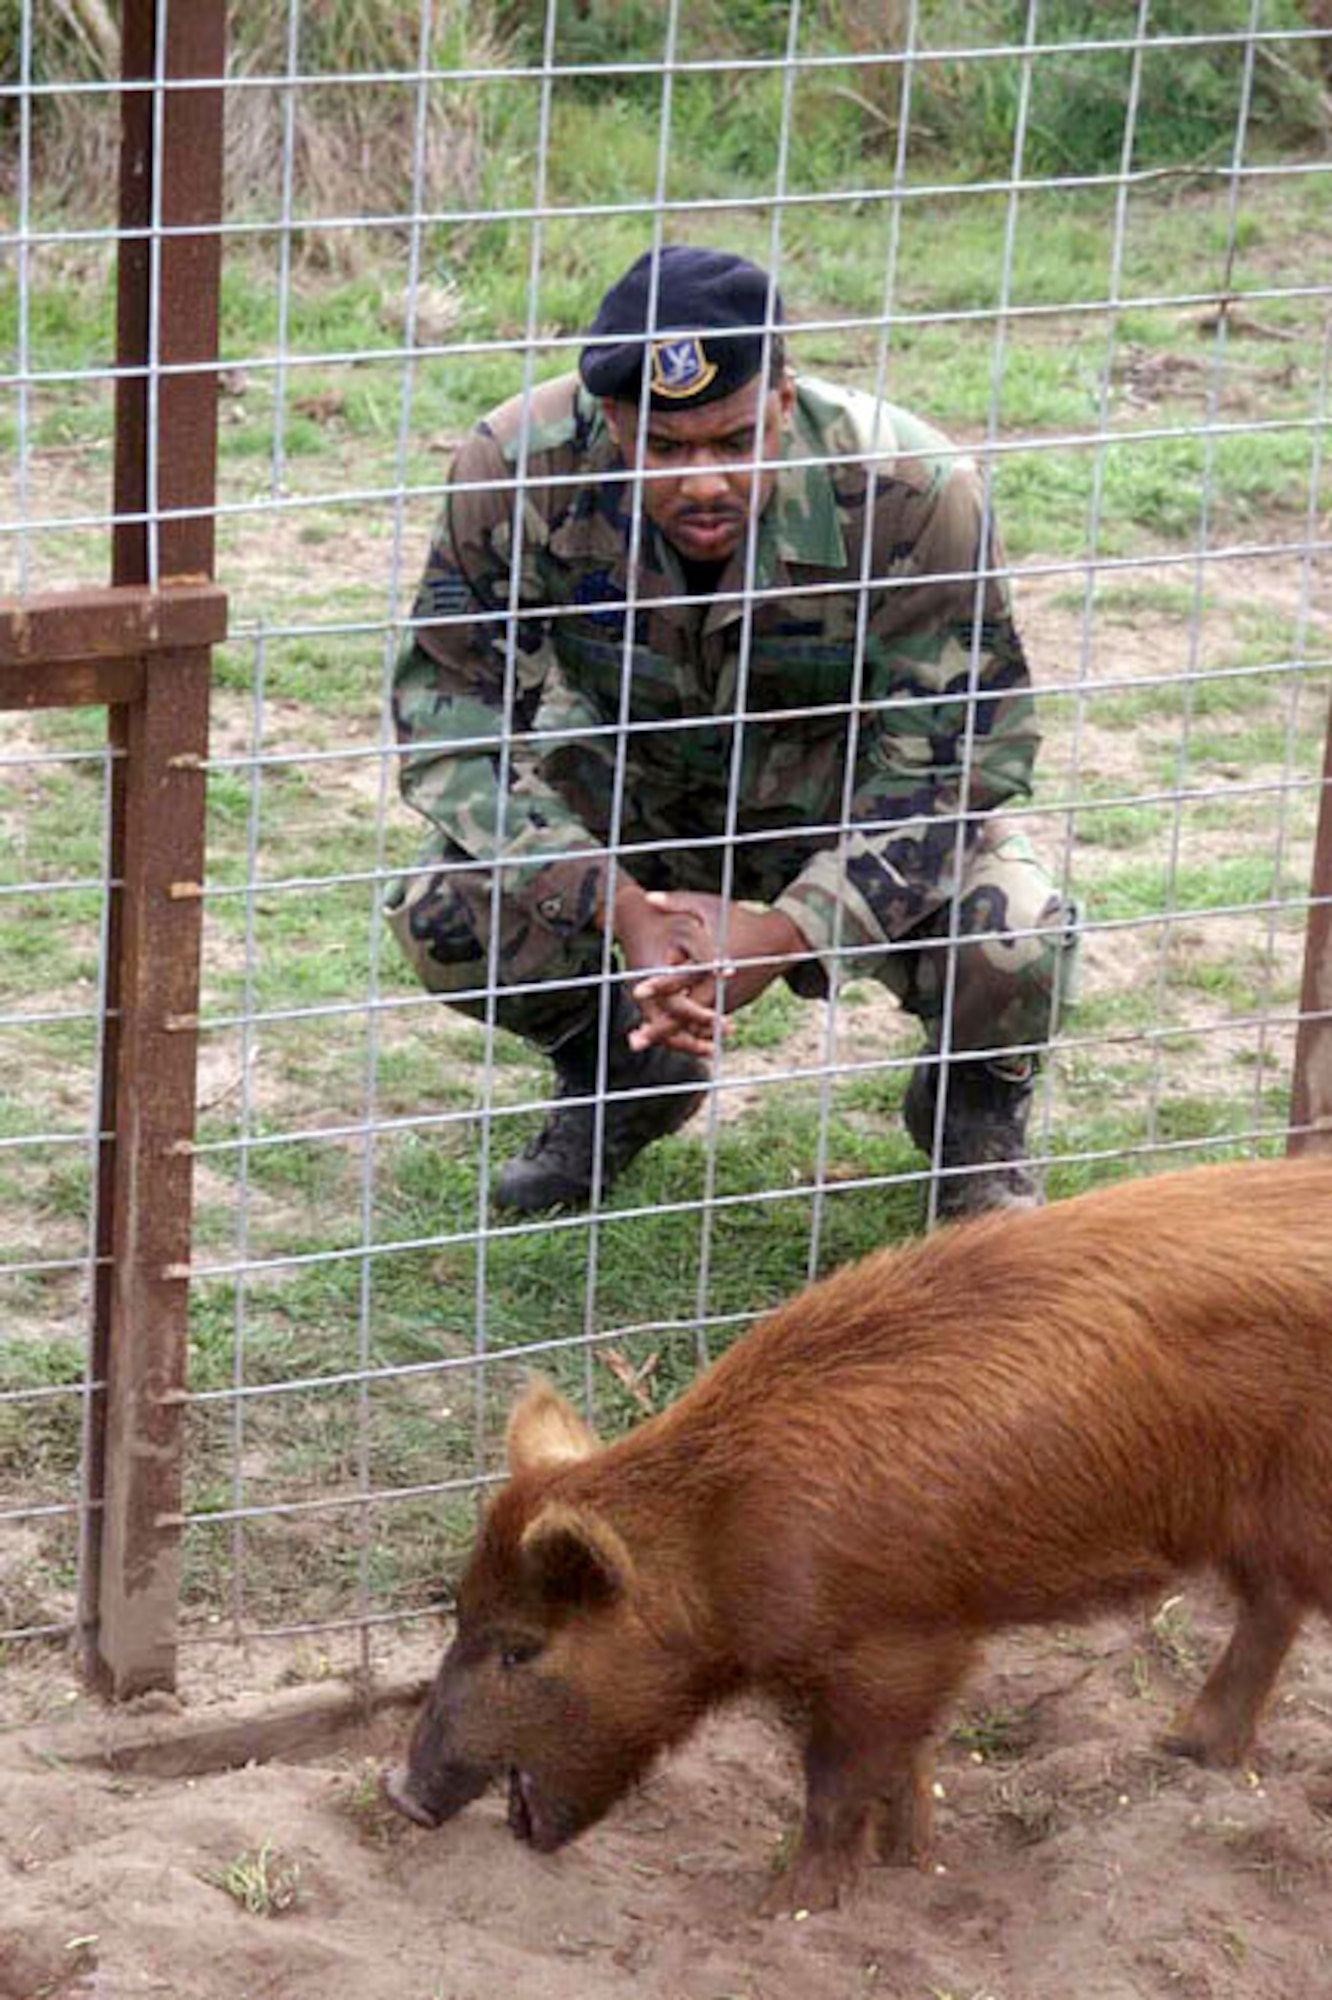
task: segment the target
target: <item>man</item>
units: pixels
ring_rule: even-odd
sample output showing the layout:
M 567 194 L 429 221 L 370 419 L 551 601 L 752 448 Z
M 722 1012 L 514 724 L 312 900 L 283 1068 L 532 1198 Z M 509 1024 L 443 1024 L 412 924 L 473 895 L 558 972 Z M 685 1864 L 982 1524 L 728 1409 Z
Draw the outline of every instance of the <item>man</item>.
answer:
M 519 1213 L 588 1202 L 652 1140 L 679 1127 L 695 1108 L 726 1018 L 779 976 L 810 997 L 849 972 L 879 978 L 926 1026 L 927 1046 L 903 1105 L 910 1136 L 946 1170 L 939 1211 L 948 1216 L 1037 1199 L 1024 1142 L 1036 1061 L 1072 942 L 1072 917 L 1022 836 L 991 815 L 1029 787 L 1036 741 L 1028 676 L 974 468 L 928 425 L 876 399 L 787 371 L 777 291 L 757 266 L 718 250 L 671 246 L 641 258 L 603 300 L 575 374 L 544 383 L 486 417 L 458 456 L 395 681 L 404 796 L 435 828 L 420 870 L 390 893 L 391 923 L 425 987 L 475 1018 L 492 1017 L 552 1057 L 560 1096 L 539 1134 L 498 1175 L 496 1203 Z

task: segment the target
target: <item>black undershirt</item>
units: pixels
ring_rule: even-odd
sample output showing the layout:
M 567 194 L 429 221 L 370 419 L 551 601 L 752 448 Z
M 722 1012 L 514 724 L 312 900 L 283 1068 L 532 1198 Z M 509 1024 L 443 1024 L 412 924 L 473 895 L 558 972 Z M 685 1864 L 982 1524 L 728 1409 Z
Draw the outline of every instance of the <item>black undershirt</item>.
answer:
M 679 558 L 682 567 L 687 593 L 691 596 L 711 596 L 715 591 L 725 566 L 725 561 L 717 562 L 711 561 L 707 562 L 693 561 L 680 554 Z

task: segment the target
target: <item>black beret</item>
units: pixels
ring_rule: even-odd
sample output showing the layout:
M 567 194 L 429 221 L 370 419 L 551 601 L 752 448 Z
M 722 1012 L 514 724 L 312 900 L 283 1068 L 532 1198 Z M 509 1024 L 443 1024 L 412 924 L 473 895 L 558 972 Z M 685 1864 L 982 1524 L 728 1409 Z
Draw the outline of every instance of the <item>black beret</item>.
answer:
M 650 406 L 656 409 L 695 407 L 731 394 L 759 373 L 763 364 L 764 329 L 782 321 L 781 301 L 766 273 L 743 258 L 713 249 L 670 244 L 644 254 L 604 296 L 588 335 L 596 341 L 582 350 L 578 367 L 584 384 L 594 395 L 638 402 L 642 391 L 645 345 L 650 345 Z M 651 325 L 662 333 L 645 344 L 654 258 L 657 265 L 657 290 Z

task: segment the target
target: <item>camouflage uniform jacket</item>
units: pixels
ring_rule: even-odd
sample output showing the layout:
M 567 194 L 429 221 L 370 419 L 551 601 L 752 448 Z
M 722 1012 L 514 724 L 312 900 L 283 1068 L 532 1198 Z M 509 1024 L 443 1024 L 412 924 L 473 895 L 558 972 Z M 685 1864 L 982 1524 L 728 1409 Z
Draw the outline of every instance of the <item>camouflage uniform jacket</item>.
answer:
M 1028 790 L 1037 740 L 1025 660 L 1001 580 L 986 583 L 978 627 L 976 568 L 1000 561 L 994 540 L 983 550 L 981 486 L 973 465 L 919 419 L 860 393 L 801 377 L 774 490 L 758 524 L 752 615 L 745 616 L 743 546 L 708 597 L 691 601 L 680 558 L 645 516 L 635 525 L 633 489 L 595 399 L 567 375 L 493 411 L 459 452 L 414 609 L 414 638 L 399 662 L 394 692 L 404 797 L 437 827 L 436 853 L 503 862 L 502 890 L 533 924 L 565 938 L 599 922 L 621 709 L 629 722 L 619 839 L 681 844 L 737 833 L 736 893 L 758 896 L 789 914 L 814 951 L 882 947 L 938 905 L 954 874 L 959 809 L 983 813 Z M 744 714 L 737 811 L 727 820 L 736 708 Z M 523 492 L 516 604 L 512 602 L 515 488 Z M 856 761 L 847 815 L 845 769 L 850 716 Z M 862 547 L 873 470 L 872 547 Z M 513 636 L 506 731 L 506 631 Z

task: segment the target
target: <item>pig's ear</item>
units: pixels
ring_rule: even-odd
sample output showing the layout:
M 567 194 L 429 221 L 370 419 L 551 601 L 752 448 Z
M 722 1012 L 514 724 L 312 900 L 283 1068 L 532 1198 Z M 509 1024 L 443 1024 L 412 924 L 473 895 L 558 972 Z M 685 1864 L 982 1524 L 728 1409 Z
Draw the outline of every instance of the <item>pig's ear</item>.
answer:
M 632 1556 L 616 1531 L 608 1522 L 589 1510 L 573 1508 L 557 1501 L 549 1501 L 539 1508 L 521 1536 L 521 1549 L 532 1580 L 553 1609 L 592 1608 L 609 1605 L 624 1593 L 632 1579 Z
M 595 1434 L 547 1380 L 534 1376 L 512 1409 L 507 1425 L 507 1453 L 510 1472 L 515 1475 L 530 1471 L 550 1470 L 587 1457 L 600 1448 Z

